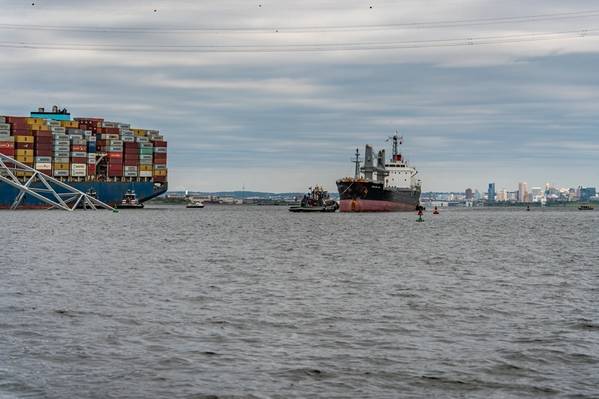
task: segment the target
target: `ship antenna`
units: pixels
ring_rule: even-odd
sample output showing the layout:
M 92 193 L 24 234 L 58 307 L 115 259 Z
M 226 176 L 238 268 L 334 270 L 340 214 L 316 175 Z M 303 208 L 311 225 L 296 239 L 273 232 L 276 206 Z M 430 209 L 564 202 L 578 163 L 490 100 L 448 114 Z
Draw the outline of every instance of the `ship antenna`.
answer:
M 399 132 L 400 131 L 396 130 L 395 135 L 388 137 L 387 141 L 392 140 L 393 142 L 393 155 L 394 157 L 399 154 L 399 144 L 403 141 L 403 137 L 398 136 Z
M 357 178 L 359 177 L 360 169 L 360 164 L 361 162 L 359 150 L 357 147 L 355 153 L 355 158 L 352 159 L 352 161 L 355 165 L 355 178 Z

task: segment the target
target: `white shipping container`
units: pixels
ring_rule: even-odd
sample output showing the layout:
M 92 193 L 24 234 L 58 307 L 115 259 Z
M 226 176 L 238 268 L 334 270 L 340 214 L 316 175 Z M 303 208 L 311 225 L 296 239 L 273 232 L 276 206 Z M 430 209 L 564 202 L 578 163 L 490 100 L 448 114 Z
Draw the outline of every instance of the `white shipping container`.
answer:
M 71 157 L 76 158 L 87 158 L 87 152 L 71 152 Z
M 147 143 L 149 142 L 149 138 L 147 137 L 136 137 L 136 139 L 135 140 L 140 143 Z
M 157 170 L 165 170 L 167 169 L 167 165 L 165 164 L 154 164 L 154 169 Z
M 52 169 L 52 165 L 51 162 L 46 163 L 42 163 L 38 162 L 39 163 L 35 163 L 35 169 L 38 170 L 50 170 Z
M 139 177 L 152 177 L 152 171 L 140 171 L 139 173 Z
M 154 153 L 167 153 L 167 147 L 154 147 Z
M 54 170 L 53 172 L 53 176 L 58 177 L 68 177 L 69 175 L 69 171 L 67 170 Z
M 122 139 L 123 142 L 135 142 L 135 138 L 133 137 L 127 137 L 123 136 Z
M 70 158 L 68 156 L 66 157 L 60 157 L 55 155 L 54 159 L 53 157 L 53 162 L 58 163 L 67 164 L 70 162 Z
M 138 168 L 137 166 L 124 166 L 124 171 L 137 172 Z
M 133 171 L 135 172 L 124 172 L 124 177 L 137 177 L 138 175 L 137 171 Z
M 80 163 L 74 163 L 72 164 L 71 165 L 71 170 L 86 170 L 87 166 L 86 164 Z
M 39 157 L 35 157 L 36 164 L 37 163 L 51 163 L 52 161 L 52 157 L 48 157 L 43 156 Z
M 152 159 L 140 159 L 138 163 L 141 165 L 152 165 L 153 162 Z
M 0 129 L 6 129 L 10 130 L 11 125 L 8 123 L 0 123 Z

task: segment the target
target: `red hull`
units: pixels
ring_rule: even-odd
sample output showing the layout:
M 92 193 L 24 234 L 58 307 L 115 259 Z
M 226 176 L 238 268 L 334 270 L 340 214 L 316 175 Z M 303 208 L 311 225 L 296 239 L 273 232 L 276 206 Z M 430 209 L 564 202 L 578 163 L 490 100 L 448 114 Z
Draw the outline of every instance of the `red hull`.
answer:
M 353 200 L 340 200 L 340 212 L 383 212 L 416 211 L 414 204 L 409 204 L 386 201 L 357 199 Z

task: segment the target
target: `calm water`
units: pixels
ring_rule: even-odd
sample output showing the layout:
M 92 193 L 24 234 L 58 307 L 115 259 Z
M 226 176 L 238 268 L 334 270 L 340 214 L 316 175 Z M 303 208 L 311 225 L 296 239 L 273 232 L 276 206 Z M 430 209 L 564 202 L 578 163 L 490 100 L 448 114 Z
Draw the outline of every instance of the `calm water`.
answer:
M 244 397 L 465 398 L 598 398 L 599 394 L 599 211 L 451 210 L 416 224 L 414 214 L 344 214 L 298 215 L 276 207 L 215 207 L 191 210 L 168 207 L 141 211 L 64 213 L 38 211 L 0 212 L 0 398 L 240 398 Z

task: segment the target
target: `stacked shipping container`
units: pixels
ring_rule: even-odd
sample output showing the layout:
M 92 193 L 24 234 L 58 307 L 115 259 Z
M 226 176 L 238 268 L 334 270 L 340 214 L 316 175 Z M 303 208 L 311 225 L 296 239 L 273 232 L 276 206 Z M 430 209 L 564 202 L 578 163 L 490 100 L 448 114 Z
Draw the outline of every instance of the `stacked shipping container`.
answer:
M 166 143 L 158 131 L 131 128 L 129 124 L 105 121 L 99 118 L 75 118 L 75 120 L 59 120 L 22 117 L 0 116 L 0 152 L 38 170 L 43 173 L 57 177 L 80 181 L 95 180 L 126 181 L 133 180 L 166 182 L 167 174 Z M 28 175 L 21 172 L 21 176 Z

